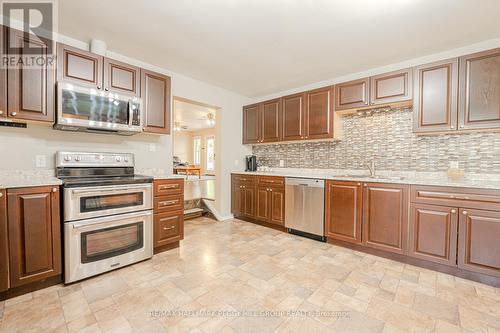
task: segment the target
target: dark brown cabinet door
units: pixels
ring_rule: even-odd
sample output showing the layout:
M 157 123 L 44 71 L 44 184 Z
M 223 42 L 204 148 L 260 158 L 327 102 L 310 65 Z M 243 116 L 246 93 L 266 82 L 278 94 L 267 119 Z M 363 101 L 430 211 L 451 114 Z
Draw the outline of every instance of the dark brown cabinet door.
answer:
M 260 143 L 261 139 L 261 104 L 255 104 L 243 108 L 243 144 L 249 144 Z
M 386 251 L 402 254 L 407 254 L 408 205 L 408 186 L 404 185 L 394 184 L 364 183 L 363 200 L 364 211 L 363 218 L 363 233 L 362 240 L 364 245 Z
M 249 186 L 243 185 L 244 199 L 244 209 L 243 213 L 245 217 L 250 218 L 255 218 L 256 214 L 256 203 L 255 205 L 256 197 L 256 187 L 254 186 Z
M 261 136 L 260 140 L 265 143 L 268 142 L 276 142 L 281 140 L 281 102 L 280 98 L 275 100 L 267 101 L 262 103 L 261 111 L 262 125 Z
M 8 44 L 20 49 L 21 54 L 24 48 L 30 47 L 30 54 L 24 55 L 30 57 L 40 57 L 44 59 L 43 64 L 34 66 L 26 65 L 20 62 L 16 66 L 12 66 L 7 70 L 8 80 L 8 116 L 17 119 L 50 122 L 54 122 L 54 81 L 55 71 L 52 64 L 50 51 L 45 48 L 45 44 L 37 37 L 26 35 L 21 31 L 13 29 L 8 29 L 7 42 Z
M 171 86 L 170 77 L 150 71 L 142 69 L 141 72 L 141 94 L 143 102 L 143 108 L 145 116 L 144 131 L 147 132 L 161 134 L 170 134 L 170 124 L 171 120 L 170 109 L 170 104 Z
M 231 211 L 233 215 L 237 217 L 242 215 L 242 204 L 241 206 L 242 200 L 242 192 L 241 185 L 234 184 L 232 185 L 231 204 Z
M 61 241 L 59 199 L 59 191 L 57 187 L 38 187 L 36 188 L 25 188 L 8 190 L 8 214 L 9 228 L 10 272 L 11 286 L 16 287 L 61 274 Z
M 355 182 L 327 181 L 325 191 L 325 235 L 331 238 L 354 243 L 361 243 L 362 209 L 362 188 L 361 183 Z
M 1 65 L 0 68 L 0 118 L 7 117 L 7 74 L 5 66 Z M 0 24 L 0 55 L 4 55 L 5 39 L 6 29 Z
M 414 257 L 439 263 L 452 266 L 457 266 L 456 257 L 456 248 L 458 233 L 458 208 L 454 208 L 443 206 L 439 206 L 419 204 L 412 204 L 411 209 L 409 235 L 409 255 Z
M 456 130 L 457 126 L 458 84 L 458 58 L 448 60 L 416 67 L 414 70 L 414 85 L 415 89 L 414 100 L 414 132 L 443 132 Z
M 365 107 L 369 105 L 369 78 L 362 79 L 356 80 L 335 85 L 335 111 L 339 111 L 357 108 Z
M 401 70 L 370 77 L 370 105 L 376 105 L 401 102 L 411 100 L 413 92 L 412 89 L 413 85 L 412 74 L 412 68 Z
M 89 85 L 98 89 L 102 89 L 103 67 L 104 57 L 67 45 L 59 43 L 57 49 L 57 56 L 58 60 L 57 71 L 57 78 L 64 81 L 71 82 L 82 85 Z
M 9 264 L 8 241 L 7 216 L 7 198 L 5 190 L 0 190 L 0 292 L 6 291 L 9 287 Z
M 184 223 L 183 210 L 179 210 L 177 211 L 154 214 L 154 248 L 161 247 L 168 244 L 179 241 L 183 239 L 183 225 Z
M 270 202 L 271 196 L 269 190 L 269 188 L 259 186 L 258 188 L 257 186 L 256 203 L 256 212 L 255 216 L 257 220 L 263 221 L 265 222 L 269 222 L 270 216 Z
M 301 93 L 288 96 L 282 98 L 282 140 L 287 141 L 297 140 L 301 140 L 305 139 L 305 94 Z
M 306 94 L 307 108 L 306 106 L 305 139 L 324 139 L 333 137 L 333 110 L 331 106 L 331 87 L 329 87 L 311 91 Z
M 274 187 L 270 189 L 270 218 L 269 222 L 275 224 L 284 225 L 285 221 L 285 191 L 284 187 Z
M 473 129 L 500 128 L 500 48 L 465 56 L 460 58 L 460 85 L 459 108 L 459 129 Z
M 459 228 L 458 257 L 458 264 L 459 268 L 482 273 L 498 277 L 500 277 L 500 255 L 500 212 L 477 210 L 466 210 L 460 209 Z
M 140 95 L 140 68 L 114 60 L 108 58 L 104 58 L 104 90 L 119 93 L 124 93 L 139 97 Z

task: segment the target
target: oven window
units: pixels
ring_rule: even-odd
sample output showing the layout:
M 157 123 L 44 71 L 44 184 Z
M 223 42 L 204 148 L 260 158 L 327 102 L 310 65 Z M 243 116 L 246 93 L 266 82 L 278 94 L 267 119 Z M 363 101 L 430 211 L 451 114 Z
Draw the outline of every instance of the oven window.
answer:
M 137 250 L 143 247 L 143 240 L 144 226 L 143 222 L 139 222 L 131 224 L 103 229 L 86 232 L 81 234 L 81 259 L 82 263 L 88 263 L 101 260 Z
M 144 202 L 143 192 L 137 192 L 139 193 L 117 194 L 111 195 L 107 195 L 84 197 L 80 198 L 80 209 L 81 213 L 90 212 L 120 208 L 141 206 Z

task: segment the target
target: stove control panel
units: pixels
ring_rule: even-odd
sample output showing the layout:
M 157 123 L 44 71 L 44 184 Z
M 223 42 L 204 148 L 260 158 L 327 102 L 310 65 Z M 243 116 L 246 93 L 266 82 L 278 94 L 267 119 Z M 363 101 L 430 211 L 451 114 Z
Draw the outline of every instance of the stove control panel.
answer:
M 78 152 L 56 152 L 56 167 L 134 167 L 134 155 L 130 153 L 100 153 Z

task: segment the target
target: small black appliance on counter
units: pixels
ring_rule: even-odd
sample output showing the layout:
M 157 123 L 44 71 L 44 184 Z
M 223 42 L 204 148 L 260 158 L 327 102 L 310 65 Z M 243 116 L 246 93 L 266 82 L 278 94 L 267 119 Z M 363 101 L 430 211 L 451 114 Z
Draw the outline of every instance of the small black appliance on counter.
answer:
M 249 155 L 247 156 L 246 157 L 246 167 L 245 171 L 250 172 L 258 171 L 257 170 L 257 160 L 255 155 Z

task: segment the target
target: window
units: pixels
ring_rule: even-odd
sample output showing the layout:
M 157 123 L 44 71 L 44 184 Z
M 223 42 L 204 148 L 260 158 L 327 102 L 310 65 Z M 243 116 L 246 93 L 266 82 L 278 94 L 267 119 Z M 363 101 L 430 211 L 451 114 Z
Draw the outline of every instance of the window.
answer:
M 213 136 L 209 136 L 207 137 L 206 138 L 206 170 L 213 171 L 215 167 L 215 137 Z
M 200 165 L 201 163 L 201 137 L 193 137 L 193 147 L 194 157 L 193 155 L 194 161 L 194 165 Z

